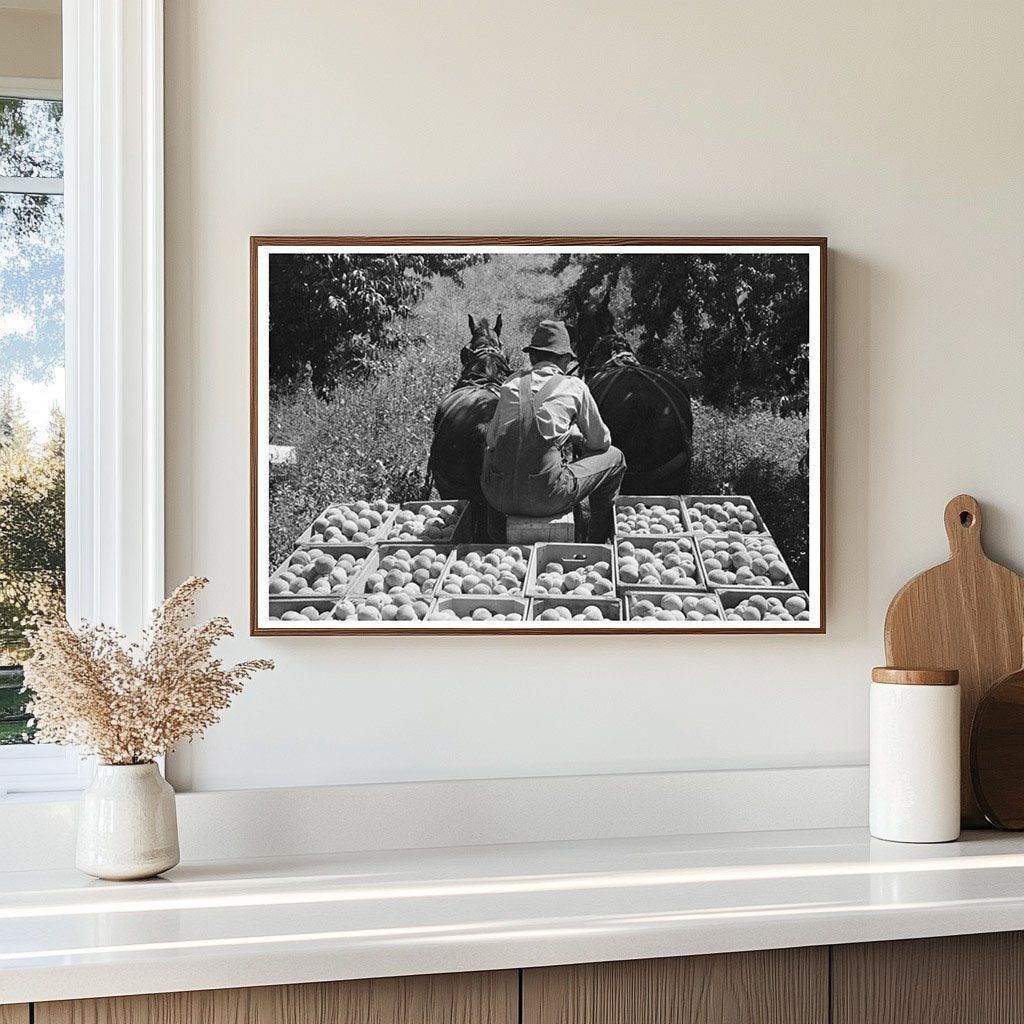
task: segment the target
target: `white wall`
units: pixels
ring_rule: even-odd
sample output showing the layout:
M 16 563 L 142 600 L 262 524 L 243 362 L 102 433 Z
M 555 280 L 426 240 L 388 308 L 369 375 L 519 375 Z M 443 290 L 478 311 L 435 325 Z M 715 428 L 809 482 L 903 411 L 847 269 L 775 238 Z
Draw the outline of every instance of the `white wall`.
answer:
M 260 233 L 828 234 L 831 242 L 828 549 L 829 629 L 825 637 L 240 639 L 231 656 L 273 656 L 279 669 L 254 683 L 191 756 L 196 789 L 559 773 L 862 763 L 865 759 L 868 669 L 881 659 L 881 628 L 887 600 L 908 575 L 946 557 L 941 514 L 947 498 L 966 489 L 984 502 L 990 554 L 1024 570 L 1024 421 L 1020 391 L 1024 378 L 1024 64 L 1024 7 L 1018 3 L 726 3 L 521 0 L 515 4 L 234 0 L 167 0 L 168 308 L 168 578 L 203 572 L 214 580 L 204 610 L 227 613 L 243 632 L 247 618 L 247 238 Z

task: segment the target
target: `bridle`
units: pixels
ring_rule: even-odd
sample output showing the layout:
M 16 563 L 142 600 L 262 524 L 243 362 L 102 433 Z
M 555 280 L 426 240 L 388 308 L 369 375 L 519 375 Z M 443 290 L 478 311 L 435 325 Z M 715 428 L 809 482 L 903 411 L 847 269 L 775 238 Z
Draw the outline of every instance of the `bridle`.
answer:
M 627 366 L 641 366 L 628 343 L 622 335 L 613 330 L 598 336 L 590 350 L 586 364 L 577 361 L 576 371 L 582 379 L 594 374 L 610 365 Z M 600 352 L 606 346 L 610 354 L 599 362 L 592 362 L 595 353 Z M 621 343 L 617 351 L 616 343 Z
M 491 328 L 482 328 L 473 334 L 467 347 L 475 354 L 482 354 L 488 352 L 492 352 L 500 355 L 504 355 L 500 345 L 500 341 L 498 337 Z
M 453 388 L 453 392 L 469 387 L 478 387 L 491 391 L 495 396 L 499 393 L 503 380 L 495 379 L 492 375 L 481 372 L 480 367 L 482 362 L 489 357 L 500 361 L 502 369 L 502 378 L 507 377 L 511 371 L 505 354 L 495 340 L 482 332 L 473 337 L 468 347 L 473 356 L 472 361 L 466 364 Z M 478 338 L 483 338 L 486 342 L 478 347 L 473 347 Z

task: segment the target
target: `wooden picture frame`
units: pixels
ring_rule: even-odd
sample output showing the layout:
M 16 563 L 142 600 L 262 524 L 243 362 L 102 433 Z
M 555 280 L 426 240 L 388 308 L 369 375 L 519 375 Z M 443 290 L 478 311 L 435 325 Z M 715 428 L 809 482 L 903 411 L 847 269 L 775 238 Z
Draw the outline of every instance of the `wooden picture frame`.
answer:
M 822 237 L 601 237 L 410 236 L 253 236 L 250 240 L 250 481 L 251 503 L 250 528 L 250 631 L 253 636 L 394 635 L 513 634 L 570 634 L 589 633 L 639 635 L 688 633 L 728 635 L 758 634 L 822 634 L 826 631 L 825 502 L 827 318 L 827 240 Z M 770 310 L 772 301 L 782 303 L 777 294 L 763 300 L 763 307 L 756 304 L 775 279 L 793 280 L 784 300 L 793 303 L 785 309 L 800 311 L 796 322 L 802 325 L 806 303 L 806 340 L 802 343 L 806 351 L 806 393 L 779 412 L 763 395 L 749 400 L 754 404 L 735 413 L 772 426 L 790 414 L 799 421 L 784 427 L 788 438 L 804 423 L 807 449 L 800 458 L 799 471 L 806 476 L 806 503 L 808 519 L 804 545 L 806 568 L 805 587 L 796 586 L 797 579 L 784 563 L 783 568 L 790 573 L 787 581 L 761 593 L 769 613 L 776 607 L 767 598 L 800 596 L 807 605 L 807 617 L 795 622 L 751 618 L 690 621 L 626 618 L 638 599 L 632 596 L 640 585 L 622 583 L 616 578 L 615 599 L 620 602 L 622 619 L 611 621 L 584 622 L 576 620 L 556 621 L 529 619 L 513 621 L 438 621 L 430 617 L 413 621 L 323 620 L 284 620 L 271 617 L 270 583 L 277 560 L 271 565 L 270 542 L 271 449 L 269 424 L 270 390 L 270 306 L 269 289 L 271 255 L 351 261 L 344 265 L 363 266 L 353 261 L 360 258 L 400 257 L 403 261 L 418 253 L 444 261 L 486 256 L 496 267 L 495 272 L 521 258 L 567 254 L 570 267 L 583 266 L 577 289 L 582 292 L 591 272 L 600 273 L 601 257 L 620 257 L 626 282 L 631 281 L 629 267 L 636 268 L 638 276 L 646 273 L 643 257 L 677 257 L 724 267 L 748 267 L 748 271 L 736 270 L 724 298 L 714 298 L 729 314 L 730 325 L 718 331 L 728 353 L 735 349 L 754 366 L 771 366 L 766 355 L 773 337 L 771 325 L 765 327 L 765 310 Z M 719 582 L 710 582 L 706 563 L 715 553 L 700 553 L 701 541 L 719 537 L 719 531 L 695 535 L 689 519 L 699 511 L 691 507 L 699 497 L 738 498 L 734 505 L 744 507 L 741 513 L 729 510 L 712 501 L 708 507 L 708 516 L 726 516 L 725 525 L 732 527 L 744 525 L 733 516 L 750 515 L 757 538 L 744 540 L 739 532 L 732 530 L 736 538 L 751 545 L 746 552 L 754 555 L 754 566 L 760 571 L 757 557 L 763 549 L 765 564 L 777 557 L 780 564 L 792 559 L 785 550 L 772 554 L 773 524 L 758 512 L 758 494 L 752 494 L 754 508 L 747 511 L 747 493 L 740 488 L 725 490 L 666 491 L 667 495 L 689 497 L 689 502 L 682 506 L 683 529 L 691 531 L 689 547 L 698 566 L 693 574 L 702 588 L 671 591 L 686 596 L 700 592 L 718 601 L 718 611 L 725 609 L 724 592 L 744 616 L 761 609 L 761 604 L 749 602 L 755 590 L 728 584 L 728 577 L 743 568 L 727 558 L 728 568 L 718 570 Z M 323 596 L 322 602 L 336 596 L 339 602 L 350 599 L 360 614 L 369 614 L 365 594 L 337 594 Z M 633 303 L 632 285 L 622 284 L 622 276 L 609 281 L 604 301 L 608 307 L 614 286 L 616 299 L 629 286 L 629 303 Z M 700 409 L 710 410 L 731 428 L 728 400 L 714 399 L 725 403 L 720 407 L 694 403 Z M 366 584 L 366 562 L 346 582 L 338 587 Z M 612 566 L 616 566 L 620 557 L 632 557 L 618 545 L 626 537 L 613 540 Z M 628 340 L 632 348 L 649 344 L 663 344 L 665 339 L 651 341 L 641 333 Z M 438 521 L 438 529 L 445 530 L 457 522 L 456 529 L 461 529 L 460 508 L 454 507 L 451 524 Z M 302 534 L 295 529 L 296 545 L 316 543 L 308 528 Z M 291 566 L 275 585 L 308 586 L 297 579 L 289 580 Z M 517 323 L 514 349 L 519 349 L 528 341 Z M 339 494 L 330 496 L 329 502 L 356 501 L 357 495 Z M 467 315 L 490 314 L 492 309 L 467 309 Z M 274 607 L 278 610 L 291 602 L 275 598 Z M 527 593 L 529 613 L 535 611 L 534 597 Z M 409 343 L 428 347 L 432 342 L 418 338 Z M 382 539 L 374 535 L 369 546 L 377 550 Z M 701 314 L 709 332 L 715 321 Z M 444 552 L 449 570 L 456 556 Z M 433 499 L 433 505 L 451 504 L 450 499 Z M 802 256 L 806 256 L 806 278 L 800 276 L 803 272 Z M 707 377 L 696 379 L 698 385 L 707 387 Z M 793 335 L 792 328 L 785 337 L 791 348 Z M 319 511 L 305 512 L 320 522 Z M 743 562 L 744 554 L 736 548 L 737 562 Z M 734 336 L 738 330 L 746 340 L 736 342 Z M 312 603 L 318 599 L 307 593 L 303 599 Z M 703 525 L 717 525 L 718 520 L 708 519 Z M 538 572 L 530 563 L 531 581 Z M 472 265 L 463 275 L 474 276 Z M 430 615 L 434 614 L 433 594 L 430 603 Z M 374 598 L 374 607 L 387 599 Z M 720 365 L 730 366 L 728 359 L 720 359 Z M 790 278 L 776 269 L 784 266 Z M 665 591 L 657 591 L 657 605 Z M 553 269 L 534 273 L 548 273 L 554 279 Z M 756 351 L 756 359 L 746 351 L 747 342 L 750 352 Z M 333 547 L 334 557 L 343 549 Z M 799 605 L 799 600 L 790 606 L 794 611 Z M 731 311 L 734 300 L 739 311 Z M 397 513 L 389 509 L 388 514 L 394 518 Z M 479 287 L 474 294 L 486 294 Z M 301 466 L 301 445 L 297 457 Z M 696 386 L 687 378 L 687 387 Z M 318 570 L 308 570 L 312 578 Z M 755 539 L 769 536 L 766 542 Z M 791 471 L 793 459 L 786 464 Z M 509 328 L 508 313 L 504 325 Z M 335 609 L 340 615 L 346 609 Z

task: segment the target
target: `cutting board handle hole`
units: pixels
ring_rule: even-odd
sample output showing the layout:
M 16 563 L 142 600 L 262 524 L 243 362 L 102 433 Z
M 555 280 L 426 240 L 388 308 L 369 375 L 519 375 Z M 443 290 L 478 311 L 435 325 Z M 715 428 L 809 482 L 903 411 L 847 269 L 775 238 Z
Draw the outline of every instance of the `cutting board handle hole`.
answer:
M 970 512 L 965 510 L 960 512 L 959 517 L 960 522 L 963 527 L 968 528 L 972 525 L 974 516 Z

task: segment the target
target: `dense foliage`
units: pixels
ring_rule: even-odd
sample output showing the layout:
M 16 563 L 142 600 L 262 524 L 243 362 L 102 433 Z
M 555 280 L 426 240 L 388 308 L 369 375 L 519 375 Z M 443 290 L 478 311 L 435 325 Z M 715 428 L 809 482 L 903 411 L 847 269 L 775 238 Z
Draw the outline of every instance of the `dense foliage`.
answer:
M 65 506 L 64 449 L 64 418 L 55 412 L 49 437 L 40 448 L 35 445 L 16 398 L 7 393 L 0 398 L 0 662 L 19 660 L 29 652 L 24 620 L 28 614 L 61 603 L 64 590 L 65 556 L 64 510 Z
M 601 253 L 597 254 L 563 254 L 555 264 L 555 272 L 571 264 L 583 268 L 577 283 L 563 295 L 562 310 L 569 313 L 576 296 L 601 286 L 629 294 L 620 326 L 639 331 L 639 357 L 647 364 L 698 377 L 702 398 L 716 408 L 738 408 L 753 400 L 761 400 L 800 413 L 807 411 L 809 361 L 807 325 L 809 307 L 807 255 L 797 254 L 707 254 L 681 259 L 676 255 Z
M 398 322 L 409 317 L 415 304 L 423 297 L 431 278 L 449 278 L 460 283 L 462 270 L 487 258 L 477 255 L 386 253 L 380 255 L 308 253 L 302 254 L 272 254 L 269 258 L 270 374 L 275 390 L 289 390 L 305 378 L 319 394 L 327 394 L 341 379 L 361 378 L 376 370 L 408 340 L 408 335 L 396 329 Z
M 32 433 L 16 398 L 9 393 L 0 393 L 0 744 L 25 741 L 33 735 L 24 706 L 20 669 L 8 667 L 24 660 L 32 651 L 27 619 L 37 612 L 62 608 L 65 576 L 65 549 L 64 514 L 65 498 L 63 418 L 55 413 L 48 438 L 41 447 L 33 443 Z

